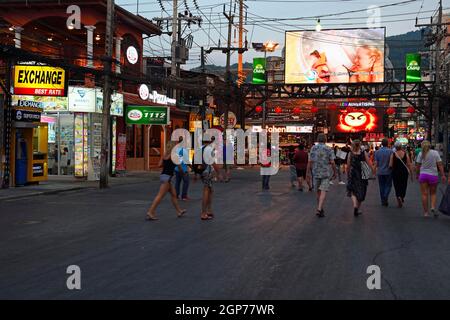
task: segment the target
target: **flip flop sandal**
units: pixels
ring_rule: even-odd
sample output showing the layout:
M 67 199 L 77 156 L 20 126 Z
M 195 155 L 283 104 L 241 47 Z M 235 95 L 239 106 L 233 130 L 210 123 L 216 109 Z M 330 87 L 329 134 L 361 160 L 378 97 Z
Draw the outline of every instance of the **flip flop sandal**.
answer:
M 213 218 L 214 216 L 214 214 L 212 213 L 207 213 L 208 217 L 209 217 Z
M 184 215 L 187 211 L 185 208 L 184 210 L 180 210 L 182 211 L 178 214 L 177 215 L 178 218 L 180 218 L 184 216 Z
M 212 220 L 212 217 L 208 216 L 206 217 L 201 217 L 201 220 Z
M 151 221 L 160 220 L 156 217 L 152 217 L 148 215 L 147 215 L 145 219 L 147 221 Z

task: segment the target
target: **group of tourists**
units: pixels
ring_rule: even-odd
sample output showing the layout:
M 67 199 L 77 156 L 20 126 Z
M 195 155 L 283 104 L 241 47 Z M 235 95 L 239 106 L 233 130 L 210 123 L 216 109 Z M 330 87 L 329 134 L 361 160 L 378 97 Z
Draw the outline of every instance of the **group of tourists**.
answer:
M 411 153 L 406 150 L 402 144 L 398 142 L 391 148 L 387 139 L 383 139 L 380 147 L 371 155 L 368 148 L 363 146 L 361 140 L 353 140 L 349 149 L 341 148 L 345 158 L 344 172 L 347 174 L 346 193 L 352 200 L 355 218 L 362 214 L 360 208 L 366 197 L 369 180 L 374 180 L 376 175 L 378 180 L 381 204 L 384 208 L 389 206 L 389 198 L 393 184 L 398 207 L 403 208 L 409 180 L 414 181 L 415 176 L 420 184 L 423 212 L 424 217 L 432 216 L 437 217 L 439 213 L 436 209 L 437 195 L 437 189 L 439 182 L 439 174 L 443 183 L 450 183 L 450 178 L 446 178 L 442 161 L 438 152 L 432 149 L 430 142 L 424 141 L 421 145 L 414 162 Z M 306 176 L 308 181 L 313 181 L 313 187 L 317 194 L 317 217 L 324 217 L 324 202 L 330 185 L 334 179 L 339 176 L 339 184 L 344 183 L 340 177 L 342 158 L 336 157 L 337 151 L 326 145 L 326 136 L 319 133 L 317 144 L 311 148 L 310 154 L 305 156 L 302 152 L 304 147 L 300 145 L 294 159 L 307 158 Z
M 172 159 L 172 154 L 175 148 L 178 143 L 172 141 L 167 144 L 165 152 L 159 163 L 159 167 L 163 167 L 160 176 L 160 187 L 159 191 L 147 213 L 146 220 L 151 221 L 158 220 L 156 214 L 156 210 L 161 201 L 168 192 L 170 194 L 172 203 L 177 212 L 177 216 L 181 218 L 185 214 L 187 210 L 180 207 L 178 200 L 189 200 L 187 195 L 189 184 L 189 170 L 187 162 L 185 161 L 188 151 L 184 148 L 177 148 L 174 153 L 178 155 L 180 164 L 176 165 Z M 202 163 L 193 166 L 194 175 L 199 175 L 203 184 L 202 201 L 201 220 L 208 220 L 213 219 L 214 215 L 212 209 L 214 172 L 219 172 L 220 168 L 217 164 L 207 164 L 203 159 Z M 208 154 L 213 156 L 213 148 L 211 145 L 214 139 L 210 141 L 205 141 L 202 150 L 202 154 Z M 172 186 L 172 181 L 174 174 L 176 177 L 176 187 Z M 183 189 L 181 189 L 181 182 L 183 182 Z M 182 142 L 182 138 L 180 138 L 179 143 Z
M 320 218 L 326 217 L 324 207 L 327 193 L 337 177 L 340 185 L 346 185 L 347 196 L 352 200 L 354 216 L 358 217 L 362 214 L 361 207 L 366 198 L 369 180 L 378 180 L 381 205 L 385 207 L 389 207 L 389 197 L 393 185 L 397 202 L 399 208 L 404 206 L 409 180 L 414 181 L 415 176 L 420 185 L 424 217 L 439 216 L 436 208 L 439 173 L 443 183 L 447 183 L 443 164 L 439 153 L 432 148 L 431 143 L 425 140 L 414 154 L 398 142 L 390 147 L 388 139 L 383 139 L 381 146 L 374 151 L 366 146 L 359 140 L 353 140 L 351 144 L 340 148 L 326 146 L 326 134 L 318 134 L 317 143 L 308 150 L 306 144 L 300 144 L 295 152 L 290 154 L 291 185 L 295 188 L 295 182 L 300 193 L 304 191 L 305 183 L 309 191 L 315 191 L 317 198 L 317 206 L 316 215 Z M 189 167 L 185 161 L 188 151 L 183 148 L 174 149 L 178 143 L 169 142 L 159 164 L 162 169 L 160 177 L 160 189 L 147 213 L 146 219 L 151 221 L 157 220 L 156 209 L 166 194 L 170 194 L 172 203 L 176 210 L 178 217 L 182 217 L 187 211 L 180 207 L 178 200 L 189 200 L 187 193 L 189 186 Z M 206 164 L 204 155 L 210 155 L 214 158 L 214 149 L 211 144 L 214 140 L 204 142 L 202 149 L 202 164 L 193 166 L 194 173 L 200 176 L 203 184 L 201 220 L 211 220 L 214 216 L 212 211 L 213 185 L 215 176 L 221 177 L 220 168 L 216 163 Z M 269 190 L 270 175 L 262 175 L 262 190 Z M 179 156 L 180 164 L 176 165 L 172 159 L 173 150 Z M 267 158 L 271 158 L 271 145 L 267 144 Z M 266 161 L 261 167 L 270 167 L 272 162 Z M 174 187 L 171 182 L 174 174 L 176 178 Z M 347 182 L 342 181 L 345 173 L 347 177 Z M 450 176 L 448 181 L 450 185 Z

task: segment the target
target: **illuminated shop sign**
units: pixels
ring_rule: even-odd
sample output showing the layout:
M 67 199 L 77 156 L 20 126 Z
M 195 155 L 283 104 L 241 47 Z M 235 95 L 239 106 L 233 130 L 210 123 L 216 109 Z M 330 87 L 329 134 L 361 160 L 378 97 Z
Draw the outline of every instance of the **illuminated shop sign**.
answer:
M 65 70 L 60 68 L 44 66 L 16 65 L 14 68 L 14 94 L 19 95 L 50 96 L 67 96 L 67 79 Z
M 353 110 L 350 112 L 346 110 L 339 111 L 338 118 L 337 131 L 342 132 L 354 133 L 357 132 L 372 132 L 380 128 L 379 119 L 377 112 L 369 109 L 361 109 L 357 110 Z

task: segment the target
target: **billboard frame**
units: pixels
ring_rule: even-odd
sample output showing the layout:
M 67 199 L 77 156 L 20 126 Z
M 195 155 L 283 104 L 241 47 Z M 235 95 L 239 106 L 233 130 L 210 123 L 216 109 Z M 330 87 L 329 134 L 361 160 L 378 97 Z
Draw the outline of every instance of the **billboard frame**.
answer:
M 293 30 L 285 30 L 285 35 L 284 39 L 285 43 L 285 51 L 286 53 L 287 41 L 287 34 L 297 32 L 315 32 L 320 33 L 325 31 L 329 31 L 352 30 L 362 30 L 379 29 L 383 29 L 384 31 L 383 43 L 384 45 L 383 68 L 383 82 L 373 82 L 376 83 L 386 83 L 386 53 L 387 49 L 386 44 L 386 26 L 382 26 L 378 28 L 363 27 L 359 28 L 353 27 L 355 28 L 343 28 L 323 29 L 320 31 L 313 29 L 305 29 L 301 30 L 297 29 Z M 285 84 L 293 85 L 304 84 L 312 84 L 310 83 L 291 83 L 286 82 L 287 68 L 286 69 L 287 63 L 286 64 L 287 57 L 285 52 L 284 74 Z M 346 83 L 332 83 L 335 84 L 348 84 Z M 361 84 L 366 82 L 357 82 Z

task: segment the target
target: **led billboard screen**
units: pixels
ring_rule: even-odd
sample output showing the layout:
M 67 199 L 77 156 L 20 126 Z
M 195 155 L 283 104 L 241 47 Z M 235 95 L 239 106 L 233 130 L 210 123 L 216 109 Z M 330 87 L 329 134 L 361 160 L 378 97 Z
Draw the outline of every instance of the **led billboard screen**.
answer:
M 354 29 L 311 31 L 286 31 L 286 55 L 285 82 L 290 84 L 309 83 L 350 83 L 367 82 L 372 83 L 384 81 L 385 34 L 385 28 L 378 28 L 374 29 Z

